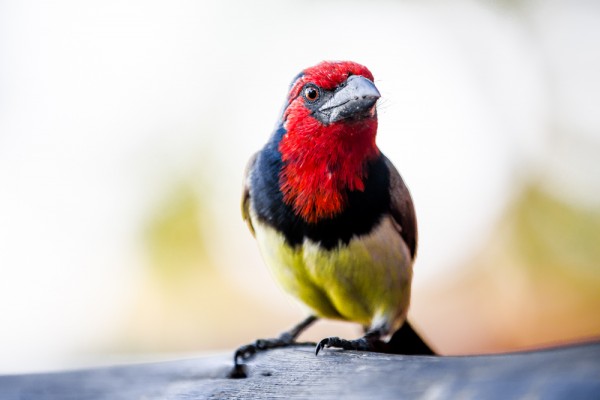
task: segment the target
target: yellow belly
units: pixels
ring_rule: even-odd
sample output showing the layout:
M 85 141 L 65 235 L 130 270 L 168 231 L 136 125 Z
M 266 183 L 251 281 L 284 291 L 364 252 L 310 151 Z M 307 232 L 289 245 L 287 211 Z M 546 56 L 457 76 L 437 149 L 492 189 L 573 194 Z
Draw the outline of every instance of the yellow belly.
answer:
M 267 265 L 285 290 L 305 303 L 316 315 L 327 318 L 340 319 L 356 322 L 365 326 L 382 327 L 390 332 L 398 328 L 405 319 L 409 304 L 412 275 L 412 260 L 408 249 L 395 228 L 390 217 L 385 217 L 370 234 L 354 238 L 346 245 L 341 245 L 329 251 L 319 247 L 316 243 L 306 239 L 302 245 L 293 248 L 287 245 L 282 234 L 254 219 L 253 224 L 261 253 Z

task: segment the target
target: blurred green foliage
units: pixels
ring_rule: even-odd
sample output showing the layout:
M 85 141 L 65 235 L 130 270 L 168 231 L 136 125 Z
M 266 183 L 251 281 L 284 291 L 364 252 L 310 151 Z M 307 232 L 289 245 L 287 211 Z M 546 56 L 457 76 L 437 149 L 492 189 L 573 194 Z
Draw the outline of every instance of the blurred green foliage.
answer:
M 207 258 L 205 238 L 202 228 L 207 222 L 207 213 L 203 212 L 204 208 L 202 200 L 190 183 L 179 183 L 169 194 L 156 213 L 152 216 L 145 233 L 145 241 L 150 259 L 150 264 L 160 276 L 158 276 L 159 280 L 171 281 L 185 278 L 194 270 L 201 267 L 211 265 L 203 261 Z
M 515 220 L 514 239 L 518 252 L 532 268 L 533 272 L 542 274 L 550 272 L 555 273 L 561 271 L 575 277 L 579 275 L 588 279 L 600 280 L 600 210 L 588 209 L 564 202 L 549 194 L 538 185 L 532 185 L 525 190 L 516 205 L 513 216 Z

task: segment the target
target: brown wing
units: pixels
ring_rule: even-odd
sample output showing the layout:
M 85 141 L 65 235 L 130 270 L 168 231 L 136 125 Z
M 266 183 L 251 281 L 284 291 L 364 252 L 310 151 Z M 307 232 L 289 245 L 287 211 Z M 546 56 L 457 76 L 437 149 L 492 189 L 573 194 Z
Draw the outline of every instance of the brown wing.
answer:
M 390 211 L 398 227 L 400 234 L 410 250 L 412 258 L 415 259 L 418 236 L 416 218 L 414 207 L 410 193 L 403 181 L 399 173 L 389 159 L 384 157 L 389 172 L 390 180 Z
M 243 189 L 241 206 L 242 210 L 242 217 L 246 222 L 253 236 L 255 233 L 250 216 L 250 176 L 257 158 L 258 152 L 251 157 L 246 166 L 244 174 L 243 183 Z

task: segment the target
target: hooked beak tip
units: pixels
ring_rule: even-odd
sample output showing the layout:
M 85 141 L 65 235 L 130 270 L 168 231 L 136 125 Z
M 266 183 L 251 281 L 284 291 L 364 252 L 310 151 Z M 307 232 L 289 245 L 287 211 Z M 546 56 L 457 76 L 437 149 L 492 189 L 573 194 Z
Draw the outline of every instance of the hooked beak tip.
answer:
M 345 119 L 350 119 L 373 118 L 376 114 L 375 104 L 381 96 L 378 90 L 372 81 L 360 75 L 353 75 L 348 78 L 343 86 L 340 87 L 335 93 L 318 111 L 325 116 L 329 123 L 333 123 Z

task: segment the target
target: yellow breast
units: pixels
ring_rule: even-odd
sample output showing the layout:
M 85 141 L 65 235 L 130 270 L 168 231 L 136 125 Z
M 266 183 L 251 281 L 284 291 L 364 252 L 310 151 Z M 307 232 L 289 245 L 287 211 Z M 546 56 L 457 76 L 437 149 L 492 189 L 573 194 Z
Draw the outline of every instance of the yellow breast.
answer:
M 283 234 L 253 218 L 253 224 L 260 250 L 265 262 L 285 290 L 305 303 L 316 315 L 327 318 L 340 319 L 356 322 L 366 326 L 385 324 L 388 329 L 396 330 L 405 319 L 409 304 L 412 275 L 412 260 L 408 249 L 398 232 L 391 217 L 384 217 L 376 228 L 369 234 L 354 238 L 346 245 L 341 244 L 332 250 L 325 250 L 316 243 L 305 239 L 301 246 L 291 247 L 286 243 Z

